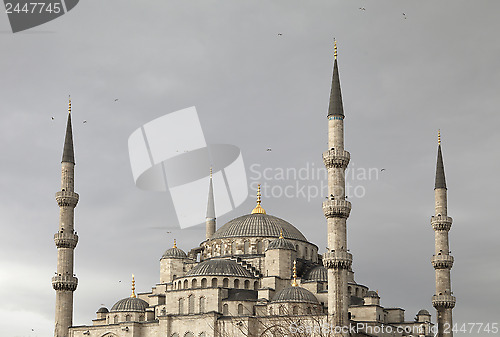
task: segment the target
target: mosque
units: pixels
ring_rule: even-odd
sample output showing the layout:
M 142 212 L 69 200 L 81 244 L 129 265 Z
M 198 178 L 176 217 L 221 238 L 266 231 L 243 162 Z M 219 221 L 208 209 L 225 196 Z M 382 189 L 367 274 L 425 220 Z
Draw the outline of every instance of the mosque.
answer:
M 216 224 L 212 177 L 208 182 L 209 188 L 206 221 L 206 236 L 199 246 L 186 252 L 177 247 L 175 241 L 172 248 L 167 249 L 160 260 L 160 278 L 150 292 L 136 294 L 133 279 L 131 295 L 119 300 L 110 308 L 100 307 L 91 325 L 73 326 L 73 294 L 79 282 L 73 271 L 74 250 L 79 240 L 74 227 L 74 210 L 80 197 L 74 190 L 74 158 L 70 103 L 62 161 L 61 190 L 55 194 L 60 210 L 59 230 L 54 237 L 58 253 L 57 273 L 51 280 L 56 293 L 55 337 L 93 336 L 100 337 L 125 336 L 136 337 L 298 336 L 433 336 L 435 331 L 440 336 L 453 336 L 444 327 L 452 322 L 452 310 L 455 305 L 455 298 L 452 294 L 450 273 L 454 258 L 449 254 L 448 235 L 453 220 L 447 216 L 447 194 L 440 140 L 438 148 L 435 189 L 435 214 L 430 220 L 435 233 L 435 252 L 431 259 L 436 275 L 436 292 L 432 298 L 432 303 L 436 310 L 436 324 L 431 323 L 431 314 L 425 308 L 407 318 L 404 309 L 383 307 L 377 292 L 355 280 L 352 268 L 352 255 L 348 249 L 346 224 L 351 210 L 351 204 L 345 197 L 345 173 L 351 154 L 344 149 L 344 114 L 335 46 L 333 73 L 329 108 L 327 116 L 329 145 L 322 155 L 328 174 L 328 196 L 322 205 L 326 221 L 325 230 L 328 236 L 328 252 L 319 255 L 317 245 L 311 242 L 292 224 L 276 216 L 268 214 L 262 205 L 259 188 L 256 205 L 250 213 L 242 215 L 217 228 Z

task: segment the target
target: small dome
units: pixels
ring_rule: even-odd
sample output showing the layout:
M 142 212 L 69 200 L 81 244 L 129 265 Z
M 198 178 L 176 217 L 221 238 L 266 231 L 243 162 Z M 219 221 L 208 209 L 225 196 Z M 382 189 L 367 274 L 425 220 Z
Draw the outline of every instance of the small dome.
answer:
M 100 307 L 96 313 L 107 313 L 110 311 L 105 307 L 101 307 L 101 309 Z
M 423 309 L 422 309 L 416 314 L 419 315 L 426 315 L 430 316 L 430 314 L 427 310 Z
M 112 308 L 111 307 L 111 312 L 136 311 L 145 311 L 145 310 L 149 305 L 147 302 L 141 299 L 133 297 L 129 297 L 120 300 L 114 304 Z
M 378 294 L 376 293 L 378 292 L 372 291 L 368 291 L 364 297 L 380 298 Z
M 182 250 L 175 246 L 171 248 L 165 251 L 165 252 L 161 258 L 162 259 L 171 258 L 182 259 L 187 258 L 187 254 Z
M 304 282 L 312 282 L 316 281 L 321 282 L 327 282 L 328 280 L 328 275 L 327 270 L 324 266 L 320 265 L 318 265 L 308 270 L 302 278 L 303 283 Z
M 284 289 L 275 294 L 272 300 L 273 303 L 278 302 L 295 302 L 314 303 L 318 303 L 318 301 L 314 294 L 308 290 L 304 288 L 296 286 L 291 286 Z
M 213 259 L 211 260 L 207 260 L 200 263 L 196 266 L 186 273 L 186 276 L 228 276 L 245 277 L 254 278 L 254 275 L 249 271 L 234 261 L 225 259 Z
M 296 249 L 293 244 L 289 240 L 285 239 L 282 237 L 279 238 L 274 240 L 270 242 L 266 250 L 279 249 L 291 250 L 295 251 Z

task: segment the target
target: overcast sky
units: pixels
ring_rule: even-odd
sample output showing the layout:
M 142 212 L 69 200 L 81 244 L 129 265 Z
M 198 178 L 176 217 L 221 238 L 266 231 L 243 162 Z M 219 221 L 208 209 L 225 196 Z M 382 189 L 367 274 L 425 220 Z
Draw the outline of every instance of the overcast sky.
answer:
M 80 238 L 75 254 L 75 270 L 80 282 L 74 298 L 74 325 L 90 324 L 101 304 L 109 307 L 130 294 L 130 274 L 135 273 L 138 292 L 147 292 L 159 281 L 159 258 L 176 237 L 179 247 L 187 251 L 204 240 L 204 226 L 180 231 L 170 193 L 143 191 L 134 186 L 127 145 L 129 134 L 154 118 L 196 105 L 207 144 L 232 144 L 240 148 L 249 180 L 283 188 L 297 183 L 292 179 L 259 179 L 251 167 L 276 171 L 280 169 L 323 168 L 321 153 L 327 149 L 327 114 L 333 59 L 333 36 L 338 40 L 338 59 L 345 114 L 345 147 L 351 154 L 351 168 L 358 173 L 372 168 L 372 177 L 349 177 L 349 183 L 364 193 L 350 196 L 352 211 L 348 223 L 348 239 L 356 281 L 380 292 L 382 306 L 405 308 L 408 321 L 423 307 L 436 316 L 430 300 L 434 292 L 434 271 L 429 261 L 434 251 L 434 233 L 429 221 L 434 212 L 434 182 L 438 127 L 441 131 L 449 201 L 449 215 L 455 219 L 450 234 L 451 251 L 456 260 L 452 270 L 452 287 L 458 302 L 453 312 L 455 323 L 499 322 L 500 278 L 498 239 L 500 232 L 494 211 L 498 207 L 500 68 L 500 3 L 493 1 L 220 1 L 174 1 L 86 0 L 60 18 L 28 31 L 12 35 L 6 15 L 0 14 L 1 113 L 0 118 L 1 187 L 0 198 L 0 299 L 0 336 L 48 336 L 53 334 L 55 295 L 50 282 L 56 268 L 56 250 L 52 235 L 58 230 L 59 210 L 53 194 L 60 189 L 60 162 L 64 137 L 68 93 L 72 96 L 77 190 L 81 198 L 75 212 L 75 226 Z M 271 214 L 289 221 L 324 252 L 326 244 L 326 222 L 320 205 L 325 196 L 298 197 L 263 197 L 262 206 Z M 219 227 L 230 219 L 249 213 L 255 204 L 254 190 L 245 202 L 233 211 L 216 219 Z M 299 182 L 308 186 L 320 186 L 322 180 L 312 179 Z M 208 186 L 198 192 L 206 196 Z

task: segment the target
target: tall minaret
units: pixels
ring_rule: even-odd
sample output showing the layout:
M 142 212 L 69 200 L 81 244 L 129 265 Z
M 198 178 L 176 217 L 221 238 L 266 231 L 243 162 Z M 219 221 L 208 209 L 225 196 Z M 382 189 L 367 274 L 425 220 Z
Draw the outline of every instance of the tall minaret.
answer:
M 78 237 L 74 229 L 74 211 L 80 196 L 74 192 L 74 168 L 75 164 L 73 146 L 71 119 L 71 100 L 69 100 L 69 111 L 62 159 L 61 190 L 56 193 L 56 199 L 60 209 L 59 231 L 54 236 L 54 240 L 58 251 L 57 258 L 57 270 L 56 275 L 52 279 L 52 285 L 56 292 L 55 328 L 54 337 L 67 337 L 69 334 L 69 327 L 72 326 L 73 306 L 73 293 L 77 287 L 78 280 L 74 275 L 74 250 L 78 241 Z
M 212 168 L 210 168 L 210 175 L 209 188 L 207 208 L 206 219 L 206 239 L 209 240 L 211 239 L 216 230 L 216 222 L 215 207 L 213 191 L 212 170 Z
M 349 216 L 352 204 L 346 200 L 345 191 L 345 171 L 350 159 L 350 153 L 344 150 L 344 116 L 337 61 L 337 48 L 335 40 L 335 48 L 333 74 L 328 115 L 328 138 L 329 150 L 323 153 L 323 160 L 328 172 L 328 200 L 323 203 L 323 211 L 327 219 L 328 235 L 328 252 L 323 255 L 323 262 L 328 271 L 328 314 L 332 316 L 334 325 L 341 327 L 349 325 L 348 309 L 349 305 L 348 282 L 348 273 L 352 264 L 352 256 L 347 249 L 347 238 L 346 221 Z
M 452 224 L 452 218 L 447 216 L 447 190 L 441 148 L 440 132 L 438 132 L 438 148 L 436 172 L 435 187 L 435 214 L 431 219 L 431 223 L 435 233 L 435 253 L 431 260 L 433 266 L 435 270 L 436 284 L 436 293 L 432 298 L 432 302 L 437 312 L 438 337 L 449 337 L 453 336 L 452 327 L 452 309 L 454 308 L 456 299 L 452 296 L 450 272 L 455 259 L 450 255 L 449 246 L 448 233 Z

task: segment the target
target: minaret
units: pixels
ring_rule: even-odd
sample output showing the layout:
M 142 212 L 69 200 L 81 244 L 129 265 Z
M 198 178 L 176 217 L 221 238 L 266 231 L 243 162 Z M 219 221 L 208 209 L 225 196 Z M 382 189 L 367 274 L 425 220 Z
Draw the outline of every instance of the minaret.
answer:
M 215 207 L 213 189 L 212 172 L 212 168 L 210 168 L 210 175 L 209 188 L 207 208 L 206 219 L 206 239 L 209 240 L 211 239 L 216 230 L 216 222 Z
M 352 256 L 347 249 L 347 238 L 346 221 L 349 216 L 352 204 L 346 200 L 345 191 L 345 171 L 350 159 L 350 153 L 344 150 L 344 116 L 339 76 L 337 62 L 337 48 L 335 40 L 335 48 L 333 74 L 328 115 L 328 139 L 329 149 L 323 153 L 323 160 L 328 172 L 328 200 L 323 202 L 323 211 L 327 220 L 328 244 L 329 251 L 323 255 L 323 262 L 328 271 L 328 314 L 332 316 L 334 325 L 340 327 L 349 325 L 348 310 L 350 298 L 348 292 L 348 273 L 352 264 Z
M 454 308 L 456 299 L 452 296 L 450 272 L 454 262 L 454 258 L 450 255 L 448 233 L 452 224 L 452 218 L 447 216 L 447 190 L 441 148 L 440 132 L 438 132 L 438 148 L 436 172 L 435 187 L 435 214 L 431 219 L 431 223 L 435 233 L 435 253 L 431 260 L 433 266 L 435 270 L 436 284 L 436 293 L 432 298 L 432 302 L 437 312 L 438 337 L 449 337 L 453 336 L 452 327 L 452 309 Z
M 69 327 L 72 326 L 73 306 L 73 293 L 77 287 L 78 280 L 74 275 L 74 250 L 78 241 L 78 237 L 74 229 L 74 211 L 80 196 L 74 192 L 74 168 L 75 164 L 73 146 L 71 119 L 71 100 L 69 100 L 69 110 L 63 153 L 62 158 L 61 189 L 55 196 L 60 209 L 59 230 L 54 236 L 54 240 L 58 251 L 57 258 L 57 270 L 56 275 L 52 279 L 52 285 L 56 292 L 55 328 L 54 337 L 67 337 L 69 334 Z

